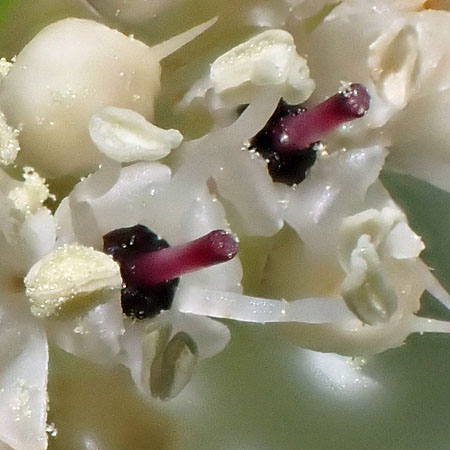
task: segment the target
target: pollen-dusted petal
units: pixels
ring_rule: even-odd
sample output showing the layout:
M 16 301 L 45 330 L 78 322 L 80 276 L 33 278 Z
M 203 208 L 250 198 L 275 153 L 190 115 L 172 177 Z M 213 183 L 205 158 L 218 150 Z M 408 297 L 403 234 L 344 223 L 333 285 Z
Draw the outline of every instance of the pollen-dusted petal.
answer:
M 46 180 L 42 177 L 30 167 L 25 167 L 23 175 L 24 179 L 24 183 L 22 185 L 15 188 L 9 192 L 8 196 L 14 203 L 15 208 L 25 214 L 30 213 L 35 213 L 41 208 L 43 204 L 50 196 L 49 188 L 46 184 Z
M 348 310 L 344 302 L 338 298 L 306 298 L 289 302 L 282 300 L 275 300 L 248 296 L 232 292 L 228 292 L 211 289 L 205 289 L 195 286 L 190 286 L 182 291 L 177 297 L 175 306 L 179 311 L 189 314 L 257 323 L 275 323 L 295 322 L 315 324 L 344 321 L 353 319 L 353 315 Z
M 0 164 L 5 166 L 12 164 L 15 160 L 20 149 L 19 141 L 18 140 L 19 130 L 14 128 L 7 124 L 4 114 L 0 111 Z M 2 67 L 0 62 L 0 77 L 2 72 Z
M 63 307 L 67 309 L 67 305 L 82 306 L 95 302 L 97 294 L 106 289 L 120 288 L 122 284 L 119 267 L 110 256 L 79 244 L 67 244 L 50 253 L 31 268 L 25 279 L 26 293 L 32 305 L 31 310 L 37 316 L 46 317 L 57 315 Z
M 132 162 L 140 160 L 155 161 L 163 158 L 169 154 L 171 150 L 179 146 L 183 138 L 182 134 L 177 130 L 172 129 L 166 130 L 160 128 L 147 121 L 142 115 L 129 109 L 110 107 L 106 107 L 92 116 L 89 125 L 89 131 L 91 138 L 99 150 L 114 160 L 121 162 Z
M 212 64 L 210 72 L 210 79 L 215 90 L 219 93 L 224 93 L 229 90 L 239 90 L 231 94 L 242 96 L 241 103 L 245 103 L 250 83 L 257 86 L 284 85 L 285 91 L 282 95 L 290 103 L 300 103 L 306 100 L 314 89 L 314 83 L 309 76 L 309 70 L 305 59 L 297 54 L 293 37 L 287 32 L 283 30 L 268 30 L 235 47 L 220 57 Z

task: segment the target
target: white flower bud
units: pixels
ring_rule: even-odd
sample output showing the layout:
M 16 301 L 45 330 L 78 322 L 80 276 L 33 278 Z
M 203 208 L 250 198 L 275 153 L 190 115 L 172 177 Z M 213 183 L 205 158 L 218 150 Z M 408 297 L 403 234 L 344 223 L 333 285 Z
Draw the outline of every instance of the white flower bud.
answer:
M 151 117 L 153 113 L 154 99 L 160 88 L 160 72 L 159 57 L 147 46 L 141 42 L 93 21 L 69 18 L 50 25 L 37 34 L 22 50 L 2 83 L 0 91 L 0 105 L 12 127 L 22 126 L 21 141 L 23 162 L 32 166 L 46 177 L 55 177 L 67 175 L 81 176 L 96 169 L 101 156 L 89 138 L 88 123 L 92 115 L 103 108 L 112 105 L 119 107 L 130 108 L 147 117 Z

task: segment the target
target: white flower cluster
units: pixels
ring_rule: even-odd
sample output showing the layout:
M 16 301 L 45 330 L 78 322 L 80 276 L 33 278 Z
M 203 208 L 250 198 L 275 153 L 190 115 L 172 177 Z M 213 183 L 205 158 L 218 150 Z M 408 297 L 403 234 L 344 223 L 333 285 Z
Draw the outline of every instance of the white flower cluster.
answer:
M 14 162 L 23 169 L 23 182 L 0 171 L 0 299 L 0 340 L 2 347 L 0 410 L 0 442 L 16 450 L 46 449 L 48 341 L 79 357 L 98 363 L 126 365 L 140 391 L 166 401 L 178 395 L 191 378 L 198 362 L 225 349 L 231 334 L 219 318 L 258 323 L 305 348 L 362 357 L 402 345 L 409 334 L 423 331 L 450 332 L 450 324 L 416 316 L 425 289 L 450 308 L 450 297 L 419 257 L 425 245 L 408 225 L 407 218 L 378 179 L 384 166 L 414 175 L 449 190 L 449 134 L 446 125 L 450 76 L 449 38 L 450 12 L 426 9 L 423 2 L 375 0 L 289 1 L 283 29 L 263 30 L 211 61 L 210 69 L 176 106 L 186 114 L 201 107 L 215 122 L 208 134 L 190 141 L 175 129 L 164 130 L 152 123 L 161 74 L 160 60 L 212 26 L 214 19 L 153 48 L 93 20 L 67 19 L 45 27 L 20 53 L 12 66 L 4 61 L 0 89 L 0 156 L 5 166 Z M 153 317 L 138 319 L 124 315 L 120 301 L 127 283 L 124 267 L 103 251 L 103 238 L 108 232 L 143 224 L 176 248 L 221 228 L 237 234 L 241 248 L 237 257 L 220 265 L 189 267 L 181 278 L 170 307 Z M 288 185 L 273 180 L 268 170 L 268 160 L 253 145 L 253 138 L 266 126 L 282 97 L 290 103 L 317 104 L 339 89 L 342 83 L 364 83 L 371 96 L 371 106 L 365 117 L 337 127 L 312 147 L 316 158 L 301 182 Z M 114 1 L 105 9 L 101 2 L 89 1 L 98 18 L 102 14 L 133 24 L 146 21 L 163 3 Z M 64 198 L 52 197 L 45 180 L 36 171 L 71 188 Z M 133 271 L 143 261 L 134 259 Z M 87 177 L 73 184 L 73 177 Z

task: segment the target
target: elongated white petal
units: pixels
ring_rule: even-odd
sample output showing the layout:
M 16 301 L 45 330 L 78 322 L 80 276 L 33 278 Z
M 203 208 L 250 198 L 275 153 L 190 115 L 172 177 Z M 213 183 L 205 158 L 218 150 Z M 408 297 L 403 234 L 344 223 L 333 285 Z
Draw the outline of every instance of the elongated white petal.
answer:
M 224 318 L 248 322 L 262 323 L 275 322 L 289 322 L 318 323 L 337 322 L 354 318 L 340 298 L 307 298 L 300 300 L 288 302 L 281 300 L 273 300 L 220 291 L 205 289 L 200 287 L 192 286 L 176 297 L 175 307 L 182 312 L 219 318 Z

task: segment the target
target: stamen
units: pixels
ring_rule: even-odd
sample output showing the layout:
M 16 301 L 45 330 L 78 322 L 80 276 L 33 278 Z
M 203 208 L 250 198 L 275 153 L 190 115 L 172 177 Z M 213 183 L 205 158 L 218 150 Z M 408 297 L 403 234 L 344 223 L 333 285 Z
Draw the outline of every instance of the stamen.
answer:
M 342 124 L 364 116 L 369 109 L 370 101 L 370 96 L 365 87 L 360 84 L 351 84 L 346 88 L 326 100 L 313 108 L 296 115 L 288 115 L 280 119 L 272 134 L 273 138 L 273 150 L 281 153 L 298 149 L 305 149 L 315 142 L 319 141 L 322 137 Z
M 127 272 L 129 280 L 140 286 L 152 286 L 170 280 L 174 279 L 184 274 L 230 260 L 237 254 L 238 248 L 238 244 L 233 235 L 222 230 L 215 230 L 200 238 L 186 244 L 173 247 L 169 247 L 156 251 L 144 254 L 127 264 L 128 268 Z
M 237 254 L 238 244 L 233 235 L 222 230 L 215 230 L 204 236 L 186 244 L 170 247 L 168 243 L 143 225 L 137 225 L 133 227 L 114 230 L 104 236 L 104 251 L 112 256 L 119 263 L 124 286 L 122 290 L 122 308 L 125 314 L 140 319 L 153 316 L 165 309 L 170 309 L 179 281 L 178 277 L 187 273 L 230 260 Z

